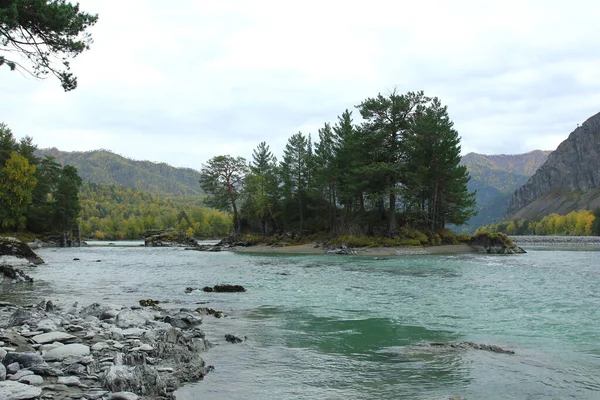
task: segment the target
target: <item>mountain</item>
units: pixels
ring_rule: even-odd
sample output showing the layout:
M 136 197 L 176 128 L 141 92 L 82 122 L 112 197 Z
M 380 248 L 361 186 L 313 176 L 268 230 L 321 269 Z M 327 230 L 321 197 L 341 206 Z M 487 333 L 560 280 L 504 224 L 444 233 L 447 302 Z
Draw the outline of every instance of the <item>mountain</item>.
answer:
M 148 161 L 137 161 L 126 158 L 107 150 L 98 150 L 82 152 L 64 152 L 54 148 L 37 150 L 37 156 L 53 156 L 61 165 L 71 165 L 77 168 L 79 174 L 82 179 L 89 182 L 104 184 L 120 185 L 153 194 L 173 196 L 190 196 L 203 194 L 199 184 L 200 175 L 198 171 L 188 168 L 176 168 L 164 163 L 156 163 Z
M 501 219 L 505 216 L 509 200 L 513 192 L 527 181 L 546 160 L 551 151 L 536 150 L 528 153 L 515 155 L 487 155 L 475 153 L 469 153 L 462 158 L 461 164 L 466 166 L 471 177 L 468 186 L 469 191 L 477 191 L 476 200 L 479 214 L 471 218 L 462 231 L 473 231 L 479 227 Z
M 600 112 L 587 120 L 569 135 L 548 158 L 548 159 L 530 179 L 514 193 L 510 200 L 507 212 L 509 219 L 538 218 L 551 213 L 565 214 L 571 211 L 600 207 Z

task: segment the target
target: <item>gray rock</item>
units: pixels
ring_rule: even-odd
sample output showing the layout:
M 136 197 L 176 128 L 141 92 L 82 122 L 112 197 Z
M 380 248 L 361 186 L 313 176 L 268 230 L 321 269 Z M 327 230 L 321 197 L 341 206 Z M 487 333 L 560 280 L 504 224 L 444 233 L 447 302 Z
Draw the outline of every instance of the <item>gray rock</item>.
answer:
M 81 382 L 78 377 L 72 376 L 62 376 L 64 377 L 59 377 L 56 383 L 59 384 L 63 384 L 67 386 L 81 386 Z
M 23 368 L 28 368 L 37 365 L 46 365 L 46 363 L 42 356 L 37 353 L 26 353 L 12 352 L 7 354 L 3 360 L 3 364 L 8 365 L 13 363 L 17 363 Z
M 9 377 L 8 376 L 8 380 L 18 381 L 23 377 L 35 374 L 31 371 L 26 369 L 22 369 L 17 372 Z
M 24 383 L 31 385 L 40 385 L 44 383 L 44 380 L 41 376 L 32 374 L 34 375 L 28 375 L 23 377 L 18 380 L 19 382 Z
M 137 327 L 142 326 L 149 322 L 153 321 L 156 314 L 146 310 L 138 309 L 140 310 L 125 310 L 118 313 L 115 323 L 117 327 L 124 328 Z
M 110 344 L 109 346 L 106 342 L 97 342 L 91 346 L 91 350 L 95 352 L 100 351 L 107 348 L 110 348 Z
M 116 392 L 118 393 L 113 393 L 109 398 L 109 400 L 138 400 L 139 396 L 134 393 L 130 392 Z
M 5 356 L 6 356 L 7 352 L 5 349 L 0 347 L 0 362 L 2 361 Z
M 46 318 L 44 318 L 38 322 L 36 326 L 36 330 L 39 330 L 45 332 L 49 332 L 57 330 L 57 326 L 55 322 L 50 319 Z
M 13 237 L 0 237 L 0 255 L 14 256 L 25 259 L 34 264 L 41 264 L 45 262 L 32 251 L 30 247 L 26 244 L 17 239 Z
M 0 400 L 21 400 L 34 399 L 39 397 L 42 393 L 42 389 L 38 387 L 25 384 L 13 381 L 2 381 L 0 384 Z
M 19 326 L 23 325 L 26 321 L 28 321 L 34 317 L 34 314 L 30 311 L 26 310 L 22 308 L 19 308 L 12 314 L 8 323 L 8 327 Z
M 62 343 L 57 342 L 50 344 L 46 344 L 42 345 L 37 349 L 42 352 L 46 352 L 53 349 L 63 346 L 65 345 Z
M 164 318 L 164 322 L 168 323 L 174 327 L 183 329 L 187 329 L 198 325 L 202 323 L 202 318 L 198 316 L 191 313 L 184 312 L 180 312 L 174 315 L 168 315 Z
M 154 349 L 151 345 L 144 343 L 137 347 L 131 348 L 130 351 L 141 351 L 150 352 L 154 350 Z
M 33 282 L 33 279 L 29 276 L 22 270 L 13 266 L 2 263 L 0 263 L 0 277 L 6 277 L 14 283 L 23 282 Z
M 7 365 L 5 365 L 7 374 L 13 375 L 19 371 L 20 369 L 19 363 L 18 362 L 14 362 Z
M 88 346 L 81 344 L 68 344 L 54 349 L 47 352 L 43 354 L 43 358 L 48 361 L 61 360 L 71 356 L 85 356 L 90 354 L 90 349 Z
M 6 380 L 6 369 L 4 365 L 0 363 L 0 381 L 2 381 Z
M 165 392 L 167 388 L 155 369 L 147 365 L 141 365 L 133 367 L 122 365 L 115 365 L 108 368 L 101 380 L 103 387 L 114 392 L 131 391 L 135 391 L 147 395 L 153 395 Z
M 67 375 L 87 376 L 87 370 L 85 366 L 81 364 L 77 363 L 74 363 L 63 368 L 63 373 Z
M 77 337 L 68 333 L 64 332 L 47 332 L 49 333 L 38 334 L 40 335 L 33 336 L 32 340 L 40 344 L 45 344 L 55 342 L 55 341 L 60 342 L 69 342 L 77 339 Z
M 139 328 L 127 328 L 129 329 L 124 329 L 120 331 L 121 335 L 125 338 L 135 337 L 139 337 L 144 334 L 149 332 L 148 331 L 147 329 Z
M 90 391 L 86 393 L 86 398 L 90 400 L 96 400 L 101 399 L 101 398 L 109 393 L 108 391 Z

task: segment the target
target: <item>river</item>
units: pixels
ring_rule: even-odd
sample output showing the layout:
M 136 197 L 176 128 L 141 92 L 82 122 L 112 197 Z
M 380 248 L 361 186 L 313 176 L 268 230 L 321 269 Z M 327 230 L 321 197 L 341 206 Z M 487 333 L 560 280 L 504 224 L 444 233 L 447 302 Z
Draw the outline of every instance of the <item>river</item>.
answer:
M 29 305 L 45 298 L 59 304 L 104 302 L 134 306 L 141 299 L 163 300 L 165 307 L 209 307 L 226 312 L 227 318 L 204 317 L 203 329 L 215 347 L 204 354 L 206 362 L 216 367 L 203 381 L 188 385 L 177 392 L 177 399 L 445 399 L 453 395 L 477 399 L 600 399 L 600 242 L 582 240 L 577 243 L 516 241 L 527 249 L 527 255 L 497 256 L 475 254 L 400 256 L 376 260 L 372 257 L 325 255 L 267 255 L 186 251 L 180 248 L 148 248 L 133 246 L 93 246 L 68 249 L 44 248 L 36 251 L 47 263 L 25 271 L 35 278 L 35 284 L 4 286 L 0 299 Z M 464 341 L 496 345 L 515 352 L 514 356 L 479 350 L 459 350 L 428 347 L 429 342 L 455 343 Z M 200 288 L 221 283 L 241 284 L 249 290 L 245 293 L 205 293 L 198 289 L 186 294 L 186 287 Z M 226 332 L 247 338 L 242 344 L 229 344 L 223 339 Z

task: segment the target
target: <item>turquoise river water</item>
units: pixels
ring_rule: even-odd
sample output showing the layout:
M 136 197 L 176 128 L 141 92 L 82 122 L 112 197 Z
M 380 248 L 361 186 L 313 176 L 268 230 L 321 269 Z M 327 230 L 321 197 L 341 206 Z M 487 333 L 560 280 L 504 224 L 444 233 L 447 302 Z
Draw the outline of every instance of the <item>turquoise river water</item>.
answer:
M 47 264 L 25 270 L 35 279 L 34 285 L 10 285 L 0 295 L 0 299 L 30 305 L 44 298 L 60 304 L 103 302 L 134 306 L 141 298 L 167 301 L 166 307 L 190 307 L 206 306 L 226 312 L 227 318 L 204 317 L 203 328 L 214 347 L 204 354 L 205 361 L 216 368 L 203 381 L 188 385 L 177 392 L 177 400 L 208 399 L 446 399 L 454 395 L 475 399 L 600 399 L 600 243 L 581 246 L 531 244 L 526 255 L 496 256 L 475 254 L 399 256 L 376 260 L 372 257 L 325 255 L 282 255 L 196 252 L 175 248 L 96 246 L 67 249 L 46 248 L 37 251 Z M 427 346 L 432 342 L 454 343 L 464 341 L 495 345 L 515 351 L 514 356 L 479 350 L 452 350 Z M 198 289 L 185 294 L 185 287 L 199 288 L 220 283 L 240 284 L 248 288 L 246 293 L 205 293 Z M 248 338 L 241 344 L 229 344 L 223 339 L 226 332 Z

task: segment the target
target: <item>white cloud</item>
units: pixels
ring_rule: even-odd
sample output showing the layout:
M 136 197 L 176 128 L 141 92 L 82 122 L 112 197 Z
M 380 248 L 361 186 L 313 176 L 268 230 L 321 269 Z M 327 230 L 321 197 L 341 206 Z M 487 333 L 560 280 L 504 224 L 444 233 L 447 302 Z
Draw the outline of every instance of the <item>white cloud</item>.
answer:
M 196 168 L 212 156 L 227 153 L 249 157 L 257 144 L 265 140 L 279 158 L 288 138 L 299 130 L 316 138 L 318 128 L 364 99 L 397 87 L 398 91 L 421 90 L 445 102 L 462 138 L 463 152 L 518 153 L 540 148 L 553 149 L 582 121 L 599 111 L 600 33 L 596 22 L 600 3 L 582 0 L 571 4 L 555 1 L 435 1 L 405 2 L 376 0 L 369 2 L 308 0 L 298 3 L 265 0 L 213 2 L 183 0 L 168 7 L 155 0 L 80 0 L 81 9 L 99 13 L 101 19 L 93 29 L 93 47 L 72 63 L 79 80 L 79 89 L 65 94 L 54 79 L 40 82 L 0 68 L 0 116 L 18 136 L 30 135 L 41 148 L 53 146 L 63 150 L 109 149 L 132 158 L 159 161 Z

